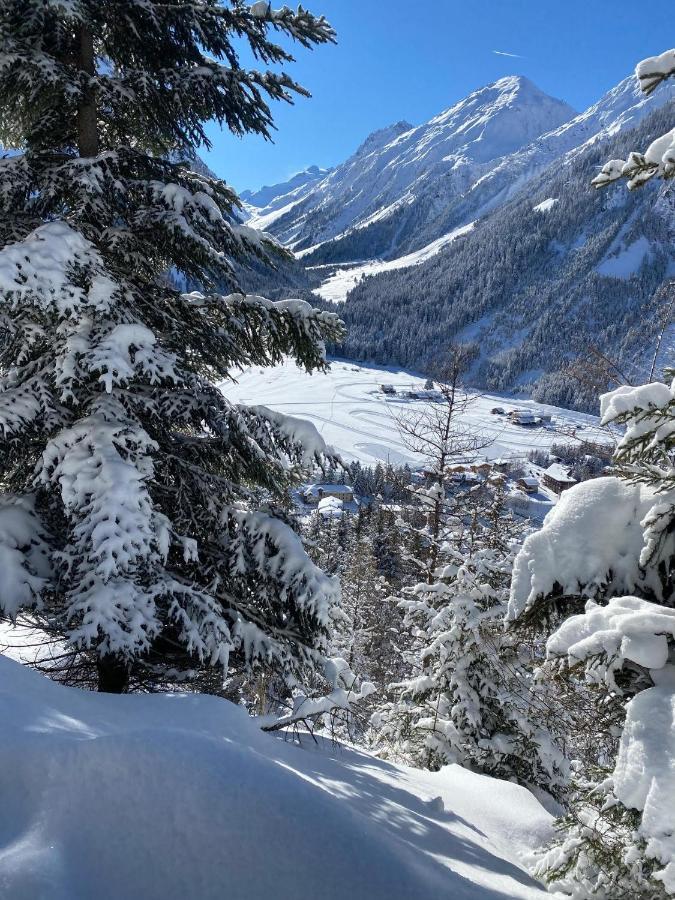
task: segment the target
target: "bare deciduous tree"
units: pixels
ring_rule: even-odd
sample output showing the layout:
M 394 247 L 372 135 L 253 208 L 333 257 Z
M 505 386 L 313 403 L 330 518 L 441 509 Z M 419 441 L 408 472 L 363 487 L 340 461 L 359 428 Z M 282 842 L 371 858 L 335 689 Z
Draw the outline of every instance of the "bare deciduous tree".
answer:
M 423 408 L 404 412 L 395 418 L 405 446 L 425 458 L 425 471 L 430 482 L 424 490 L 423 502 L 427 510 L 427 525 L 425 530 L 428 552 L 424 565 L 426 581 L 431 584 L 437 566 L 440 546 L 444 533 L 459 513 L 447 501 L 448 488 L 453 474 L 453 467 L 461 463 L 474 462 L 481 451 L 491 444 L 492 440 L 461 419 L 478 397 L 465 387 L 462 379 L 470 361 L 470 355 L 463 345 L 452 345 L 446 355 L 433 365 L 431 373 L 438 387 L 439 402 L 425 404 Z

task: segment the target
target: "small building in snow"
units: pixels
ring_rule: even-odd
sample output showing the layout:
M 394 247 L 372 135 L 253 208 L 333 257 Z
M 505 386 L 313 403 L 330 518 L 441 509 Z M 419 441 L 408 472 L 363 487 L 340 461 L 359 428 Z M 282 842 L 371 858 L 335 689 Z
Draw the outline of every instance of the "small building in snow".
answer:
M 550 489 L 559 494 L 576 483 L 576 479 L 570 476 L 568 471 L 564 466 L 559 463 L 552 463 L 544 472 L 542 477 L 545 485 Z
M 317 511 L 320 516 L 325 519 L 337 519 L 342 517 L 344 511 L 342 500 L 332 496 L 327 496 L 319 501 L 317 507 Z
M 320 501 L 327 497 L 332 497 L 338 499 L 343 502 L 351 502 L 354 498 L 353 488 L 347 485 L 331 484 L 314 484 L 303 490 L 303 496 L 306 503 L 314 505 L 320 503 Z
M 396 395 L 396 390 L 394 386 L 390 384 L 381 384 L 380 387 L 381 392 L 387 395 Z
M 494 415 L 502 415 L 506 412 L 505 411 L 503 407 L 495 407 L 491 409 L 491 414 Z
M 433 389 L 423 389 L 415 392 L 418 399 L 434 402 L 443 402 L 445 399 L 441 391 Z
M 537 424 L 536 416 L 531 412 L 527 410 L 514 410 L 509 413 L 509 417 L 512 423 L 522 426 L 531 426 Z
M 503 473 L 507 471 L 511 465 L 511 460 L 503 458 L 497 458 L 491 461 L 493 468 L 499 472 Z
M 538 492 L 539 486 L 539 482 L 537 478 L 533 476 L 521 476 L 516 482 L 517 487 L 524 492 L 530 494 Z

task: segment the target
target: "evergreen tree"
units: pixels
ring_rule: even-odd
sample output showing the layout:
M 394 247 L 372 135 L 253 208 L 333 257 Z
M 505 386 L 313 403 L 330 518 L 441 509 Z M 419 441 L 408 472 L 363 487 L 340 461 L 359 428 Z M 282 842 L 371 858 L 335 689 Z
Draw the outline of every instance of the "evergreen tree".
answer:
M 503 625 L 514 557 L 526 528 L 507 513 L 501 484 L 482 494 L 482 505 L 445 540 L 435 582 L 417 584 L 409 598 L 401 601 L 413 651 L 410 655 L 412 675 L 398 685 L 399 696 L 383 709 L 375 721 L 381 731 L 380 740 L 394 747 L 415 764 L 434 769 L 453 762 L 495 776 L 542 788 L 559 795 L 566 780 L 566 763 L 548 728 L 542 694 L 545 686 L 535 684 L 535 665 L 525 643 L 504 631 Z
M 420 565 L 429 584 L 434 582 L 442 546 L 448 533 L 464 513 L 453 489 L 453 466 L 475 460 L 480 450 L 488 447 L 492 440 L 457 422 L 457 418 L 469 409 L 476 398 L 463 387 L 462 378 L 469 361 L 465 346 L 457 344 L 451 346 L 445 356 L 435 363 L 434 370 L 442 402 L 427 407 L 421 411 L 403 414 L 398 418 L 398 427 L 405 445 L 414 452 L 424 456 L 427 486 L 416 491 L 426 514 L 426 523 L 421 530 L 425 553 Z
M 372 525 L 371 546 L 378 574 L 382 575 L 390 585 L 397 585 L 402 575 L 402 534 L 397 524 L 396 513 L 378 508 Z
M 386 602 L 390 591 L 386 579 L 378 571 L 370 536 L 364 535 L 352 542 L 348 560 L 340 578 L 342 599 L 341 606 L 344 618 L 334 638 L 335 655 L 344 657 L 352 671 L 372 681 L 383 685 L 387 664 L 385 655 L 390 655 L 389 648 L 391 637 L 390 630 L 394 622 L 400 621 L 398 611 Z
M 37 607 L 48 626 L 97 657 L 100 690 L 124 691 L 134 666 L 226 666 L 231 652 L 244 666 L 267 665 L 292 675 L 315 660 L 325 645 L 329 608 L 336 596 L 335 584 L 314 568 L 275 505 L 298 467 L 313 464 L 324 447 L 316 434 L 303 449 L 297 423 L 262 409 L 234 406 L 218 388 L 240 367 L 272 365 L 289 353 L 308 370 L 324 368 L 323 341 L 340 335 L 337 319 L 297 301 L 275 303 L 238 293 L 222 296 L 213 289 L 227 283 L 236 291 L 231 260 L 272 250 L 253 230 L 235 224 L 236 197 L 225 184 L 193 170 L 190 161 L 200 143 L 209 146 L 203 123 L 211 119 L 240 135 L 252 132 L 268 137 L 273 123 L 267 100 L 288 100 L 304 90 L 283 72 L 248 70 L 240 64 L 236 45 L 242 41 L 264 65 L 291 62 L 292 56 L 268 36 L 274 30 L 307 46 L 335 39 L 329 24 L 306 11 L 212 0 L 56 0 L 8 0 L 0 5 L 0 142 L 19 151 L 0 161 L 0 558 L 0 610 L 11 617 L 24 607 Z M 201 286 L 203 293 L 182 294 L 168 286 L 167 272 Z
M 600 398 L 604 422 L 625 426 L 614 460 L 617 475 L 573 487 L 539 533 L 527 540 L 517 562 L 510 607 L 511 620 L 547 621 L 553 610 L 577 613 L 566 618 L 548 640 L 548 654 L 568 682 L 584 677 L 593 690 L 595 705 L 585 722 L 589 730 L 595 729 L 595 712 L 612 739 L 602 741 L 595 762 L 580 769 L 571 810 L 559 823 L 559 837 L 542 856 L 536 873 L 567 893 L 585 897 L 652 900 L 675 896 L 675 828 L 671 801 L 675 763 L 672 714 L 675 707 L 675 481 L 673 463 L 675 448 L 675 383 L 654 382 L 637 387 L 622 386 Z M 631 152 L 625 160 L 611 160 L 593 182 L 599 188 L 625 176 L 631 189 L 638 188 L 654 177 L 671 178 L 675 173 L 675 129 L 655 140 L 644 154 Z M 675 72 L 675 49 L 639 63 L 636 75 L 647 94 Z

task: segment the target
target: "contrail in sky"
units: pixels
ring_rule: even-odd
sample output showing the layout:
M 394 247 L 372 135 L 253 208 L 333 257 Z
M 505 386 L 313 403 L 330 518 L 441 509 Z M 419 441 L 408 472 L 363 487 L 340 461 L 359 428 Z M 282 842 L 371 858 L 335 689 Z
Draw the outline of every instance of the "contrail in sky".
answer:
M 524 57 L 522 55 L 504 51 L 498 50 L 491 50 L 494 54 L 502 56 L 523 59 Z

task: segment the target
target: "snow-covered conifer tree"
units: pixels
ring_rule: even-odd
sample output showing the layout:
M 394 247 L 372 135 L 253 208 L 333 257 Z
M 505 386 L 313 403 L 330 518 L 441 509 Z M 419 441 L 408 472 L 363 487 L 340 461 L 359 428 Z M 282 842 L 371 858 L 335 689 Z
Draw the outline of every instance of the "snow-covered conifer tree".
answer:
M 434 583 L 419 583 L 401 604 L 405 611 L 405 624 L 418 650 L 410 655 L 413 675 L 398 685 L 399 696 L 375 717 L 381 740 L 418 765 L 434 769 L 454 762 L 485 773 L 559 793 L 566 776 L 566 762 L 547 725 L 541 685 L 535 685 L 535 664 L 518 638 L 504 632 L 503 621 L 508 598 L 512 564 L 525 528 L 506 511 L 502 487 L 498 482 L 493 489 L 484 491 L 482 507 L 446 540 Z
M 165 0 L 8 0 L 0 5 L 0 142 L 12 150 L 0 163 L 0 610 L 9 616 L 32 606 L 76 647 L 96 653 L 101 690 L 124 691 L 133 665 L 226 666 L 231 652 L 248 667 L 260 663 L 292 675 L 320 653 L 336 588 L 305 556 L 301 543 L 273 506 L 298 466 L 313 464 L 324 445 L 312 429 L 261 408 L 237 407 L 227 400 L 226 382 L 241 366 L 273 364 L 289 353 L 308 370 L 324 367 L 323 341 L 339 337 L 339 321 L 297 300 L 275 303 L 236 292 L 230 260 L 273 249 L 264 238 L 235 222 L 236 195 L 223 183 L 192 170 L 189 161 L 200 144 L 208 144 L 203 122 L 212 119 L 236 133 L 268 136 L 273 123 L 267 100 L 288 100 L 304 90 L 285 74 L 263 68 L 293 59 L 268 34 L 276 31 L 307 46 L 334 40 L 330 25 L 301 8 L 273 11 L 269 3 Z M 203 288 L 201 293 L 181 294 L 168 285 L 171 270 Z M 263 70 L 243 68 L 237 52 L 242 43 L 250 48 Z M 215 288 L 229 282 L 231 293 L 223 297 Z
M 572 487 L 538 533 L 528 538 L 516 563 L 509 612 L 512 621 L 544 619 L 554 607 L 559 615 L 573 612 L 548 639 L 548 655 L 569 681 L 583 677 L 595 692 L 597 710 L 613 709 L 610 754 L 606 754 L 606 736 L 595 764 L 579 772 L 575 800 L 569 813 L 560 823 L 560 838 L 542 856 L 537 871 L 555 887 L 577 897 L 654 900 L 675 896 L 675 820 L 672 800 L 675 790 L 675 517 L 675 380 L 670 384 L 655 382 L 637 387 L 623 386 L 601 398 L 602 421 L 625 426 L 615 457 L 617 474 Z M 625 176 L 635 189 L 654 176 L 668 178 L 675 176 L 675 130 L 656 140 L 645 154 L 631 153 L 627 160 L 611 160 L 593 182 L 599 187 Z M 675 49 L 638 64 L 637 76 L 647 94 L 675 71 Z M 585 726 L 591 731 L 598 726 L 589 715 Z M 666 376 L 675 379 L 675 369 Z

